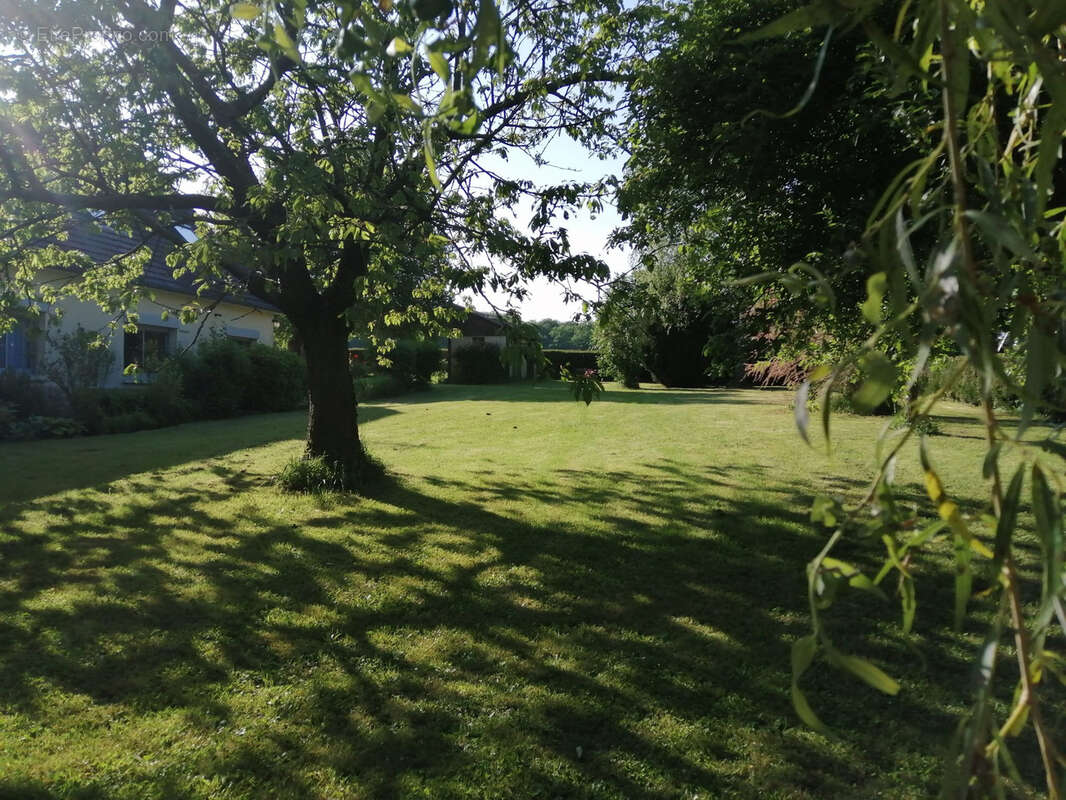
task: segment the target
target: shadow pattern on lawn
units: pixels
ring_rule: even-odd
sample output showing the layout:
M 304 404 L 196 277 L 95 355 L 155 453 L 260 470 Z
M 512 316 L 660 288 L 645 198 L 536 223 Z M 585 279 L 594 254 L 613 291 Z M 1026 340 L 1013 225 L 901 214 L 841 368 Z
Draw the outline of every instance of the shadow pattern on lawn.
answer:
M 803 566 L 823 541 L 804 521 L 809 497 L 798 484 L 729 495 L 760 476 L 660 461 L 636 471 L 595 476 L 562 470 L 548 482 L 493 478 L 429 482 L 423 491 L 396 480 L 369 501 L 323 496 L 317 515 L 299 527 L 247 504 L 240 515 L 253 532 L 238 534 L 212 507 L 255 485 L 259 478 L 217 467 L 222 487 L 181 490 L 145 479 L 128 483 L 133 506 L 93 493 L 10 508 L 0 520 L 0 708 L 32 718 L 44 714 L 42 684 L 128 715 L 182 712 L 191 734 L 225 741 L 190 760 L 190 773 L 226 776 L 231 796 L 309 798 L 323 795 L 405 798 L 429 787 L 434 796 L 595 797 L 796 797 L 923 796 L 936 788 L 930 773 L 900 775 L 894 758 L 936 750 L 969 695 L 967 662 L 950 654 L 951 635 L 923 628 L 928 675 L 902 641 L 883 633 L 895 620 L 895 609 L 844 599 L 833 620 L 842 645 L 874 625 L 879 635 L 865 647 L 911 688 L 893 700 L 821 668 L 808 681 L 811 698 L 828 724 L 856 730 L 854 741 L 822 740 L 797 726 L 788 697 L 788 644 L 806 631 Z M 56 785 L 0 777 L 0 797 L 114 797 L 89 775 Z M 589 530 L 512 518 L 495 509 L 530 499 L 554 508 L 595 508 Z M 227 727 L 248 716 L 235 706 L 235 681 L 278 701 L 252 735 L 239 737 Z M 144 769 L 135 779 L 158 797 L 203 797 L 181 778 Z M 208 539 L 199 558 L 176 558 L 174 539 L 191 531 Z M 26 514 L 42 509 L 59 519 L 45 534 L 23 532 Z M 61 609 L 41 602 L 53 588 L 79 589 L 81 600 Z M 1019 744 L 1014 754 L 1027 772 L 1037 767 L 1031 752 Z M 325 771 L 340 788 L 325 793 L 312 777 Z M 927 679 L 943 687 L 935 697 L 913 687 Z M 188 571 L 188 581 L 176 580 L 174 566 Z M 469 503 L 446 499 L 458 489 Z M 386 530 L 367 542 L 364 530 Z

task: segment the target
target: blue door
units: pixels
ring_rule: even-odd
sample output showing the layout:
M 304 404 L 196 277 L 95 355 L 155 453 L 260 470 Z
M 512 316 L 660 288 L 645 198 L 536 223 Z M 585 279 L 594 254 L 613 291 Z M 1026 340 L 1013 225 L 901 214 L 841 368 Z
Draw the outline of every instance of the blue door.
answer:
M 24 370 L 29 368 L 27 340 L 22 326 L 18 325 L 6 334 L 0 340 L 3 346 L 3 356 L 0 360 L 0 367 L 15 370 Z

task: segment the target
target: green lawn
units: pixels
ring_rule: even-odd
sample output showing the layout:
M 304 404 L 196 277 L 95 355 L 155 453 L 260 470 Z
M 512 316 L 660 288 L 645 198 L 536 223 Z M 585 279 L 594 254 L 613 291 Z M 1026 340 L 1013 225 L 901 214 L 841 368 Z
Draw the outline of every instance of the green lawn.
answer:
M 853 497 L 872 474 L 869 436 L 883 421 L 837 417 L 833 460 L 801 444 L 783 391 L 612 391 L 587 409 L 558 384 L 489 388 L 447 387 L 362 409 L 364 439 L 395 477 L 370 498 L 284 495 L 268 479 L 301 448 L 302 414 L 273 415 L 127 435 L 0 445 L 0 798 L 704 797 L 801 798 L 926 797 L 935 791 L 941 747 L 970 698 L 970 660 L 982 630 L 975 622 L 962 636 L 950 633 L 951 577 L 945 561 L 923 566 L 915 637 L 899 636 L 897 605 L 847 597 L 833 615 L 838 644 L 870 656 L 902 681 L 902 693 L 891 699 L 822 664 L 804 681 L 814 707 L 841 736 L 823 737 L 799 726 L 789 704 L 789 643 L 806 630 L 804 567 L 824 538 L 806 522 L 811 495 L 827 490 Z M 930 445 L 950 491 L 979 511 L 981 431 L 969 409 L 949 406 L 952 417 Z M 1028 733 L 1012 749 L 1024 772 L 1040 775 Z M 896 473 L 921 502 L 918 468 L 911 457 Z M 859 542 L 844 547 L 858 561 L 872 564 L 878 544 Z

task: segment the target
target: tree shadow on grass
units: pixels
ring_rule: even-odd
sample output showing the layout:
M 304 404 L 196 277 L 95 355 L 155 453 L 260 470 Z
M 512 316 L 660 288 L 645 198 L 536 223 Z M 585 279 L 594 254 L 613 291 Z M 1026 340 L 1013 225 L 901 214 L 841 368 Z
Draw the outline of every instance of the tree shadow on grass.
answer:
M 134 474 L 156 472 L 176 466 L 224 456 L 236 450 L 302 437 L 306 428 L 306 412 L 288 412 L 180 425 L 169 428 L 132 433 L 64 440 L 0 443 L 0 475 L 11 476 L 0 483 L 0 503 L 17 503 L 72 489 L 98 487 Z M 360 405 L 359 422 L 365 423 L 397 413 L 388 407 Z M 73 470 L 68 466 L 71 460 L 84 462 L 84 469 Z
M 804 489 L 789 483 L 741 493 L 729 491 L 758 477 L 743 470 L 693 469 L 668 461 L 603 476 L 563 470 L 537 482 L 519 477 L 439 481 L 423 490 L 399 481 L 388 482 L 369 500 L 326 495 L 295 521 L 250 499 L 238 506 L 239 526 L 222 504 L 240 502 L 247 475 L 193 490 L 135 478 L 117 495 L 90 494 L 29 504 L 0 515 L 0 709 L 49 729 L 71 726 L 106 748 L 110 726 L 180 718 L 181 738 L 214 744 L 173 756 L 165 770 L 142 763 L 110 774 L 104 761 L 51 782 L 15 774 L 0 781 L 0 798 L 22 786 L 30 797 L 100 797 L 100 786 L 142 787 L 146 796 L 209 797 L 198 778 L 209 775 L 235 797 L 412 796 L 677 797 L 853 797 L 900 790 L 901 779 L 916 796 L 932 791 L 929 775 L 896 775 L 898 758 L 936 751 L 952 721 L 946 708 L 967 703 L 967 687 L 949 679 L 965 671 L 965 660 L 944 647 L 925 676 L 905 644 L 884 633 L 894 610 L 845 599 L 833 624 L 842 647 L 876 628 L 875 657 L 906 681 L 931 680 L 948 687 L 935 707 L 918 691 L 890 699 L 821 669 L 806 684 L 827 723 L 856 730 L 855 744 L 817 738 L 797 726 L 789 702 L 788 647 L 806 631 L 803 566 L 822 542 L 806 523 Z M 51 710 L 58 697 L 86 699 L 93 713 L 67 720 Z M 533 522 L 501 511 L 518 498 L 545 510 L 544 522 Z M 7 741 L 8 758 L 31 758 L 34 741 Z M 569 507 L 586 523 L 547 521 Z M 1028 770 L 1029 752 L 1014 753 Z M 42 530 L 35 514 L 49 514 Z
M 783 405 L 791 395 L 789 391 L 770 388 L 756 390 L 719 387 L 695 388 L 668 388 L 657 385 L 646 385 L 639 389 L 633 390 L 610 387 L 594 402 L 622 403 L 647 405 L 720 404 L 764 404 Z M 432 392 L 408 398 L 400 398 L 397 402 L 431 402 L 480 401 L 557 402 L 576 403 L 569 385 L 560 381 L 544 381 L 501 384 L 489 386 L 448 384 L 435 387 Z

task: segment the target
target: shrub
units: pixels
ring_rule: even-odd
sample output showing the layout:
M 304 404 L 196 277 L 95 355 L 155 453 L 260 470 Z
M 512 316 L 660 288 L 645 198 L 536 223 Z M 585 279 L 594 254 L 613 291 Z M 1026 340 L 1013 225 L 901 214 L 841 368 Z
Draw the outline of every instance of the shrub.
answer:
M 213 337 L 200 344 L 196 351 L 182 359 L 181 378 L 185 394 L 192 404 L 192 414 L 199 418 L 224 418 L 250 413 L 261 413 L 290 410 L 302 407 L 306 401 L 306 372 L 303 360 L 298 354 L 255 343 L 248 345 L 223 337 Z
M 67 438 L 85 433 L 85 427 L 76 420 L 66 417 L 56 417 L 35 415 L 20 419 L 16 418 L 11 406 L 0 404 L 0 439 L 13 439 Z
M 971 405 L 980 405 L 982 401 L 982 378 L 976 370 L 968 364 L 964 356 L 941 358 L 928 369 L 922 393 L 932 393 L 940 390 L 960 365 L 964 365 L 961 372 L 954 382 L 944 393 L 944 398 Z M 1019 400 L 1010 389 L 998 382 L 993 388 L 993 399 L 996 406 L 1007 407 L 1015 405 Z
M 933 436 L 942 434 L 942 430 L 936 421 L 927 416 L 922 416 L 911 418 L 907 418 L 904 413 L 895 413 L 891 425 L 892 429 L 900 429 L 909 428 L 916 434 Z
M 259 413 L 294 410 L 305 406 L 307 398 L 306 369 L 303 359 L 296 353 L 255 343 L 245 348 L 251 365 L 250 377 L 245 385 L 243 410 L 252 413 Z
M 79 325 L 73 332 L 49 335 L 50 355 L 42 364 L 42 371 L 63 393 L 68 401 L 72 401 L 75 395 L 84 390 L 99 387 L 104 381 L 114 361 L 114 355 L 110 350 L 108 341 L 102 334 L 87 331 Z
M 179 359 L 174 358 L 165 360 L 159 367 L 152 382 L 146 385 L 143 391 L 139 392 L 142 402 L 138 407 L 151 417 L 155 426 L 163 426 L 179 424 L 192 418 L 192 405 L 185 395 L 184 378 L 184 366 Z
M 391 351 L 384 355 L 393 363 L 386 370 L 409 387 L 423 387 L 428 386 L 433 375 L 441 369 L 443 358 L 439 347 L 435 341 L 408 339 L 397 340 Z
M 131 432 L 137 430 L 159 427 L 169 423 L 165 420 L 158 420 L 148 409 L 149 388 L 146 386 L 115 389 L 85 389 L 76 394 L 72 402 L 73 415 L 89 434 L 105 434 Z
M 451 377 L 452 383 L 467 384 L 486 384 L 504 382 L 507 378 L 507 370 L 502 362 L 500 348 L 494 344 L 482 342 L 475 342 L 456 348 L 452 354 L 453 367 Z
M 766 387 L 783 387 L 794 388 L 806 379 L 811 370 L 804 359 L 790 359 L 778 357 L 774 357 L 767 360 L 744 365 L 744 377 L 745 381 L 755 385 Z
M 49 385 L 24 373 L 11 370 L 2 370 L 0 374 L 0 402 L 13 407 L 13 413 L 19 417 L 24 417 L 33 412 L 54 416 L 59 416 L 69 411 L 69 406 L 54 388 L 50 389 Z
M 253 368 L 248 348 L 223 337 L 212 337 L 201 343 L 194 354 L 184 360 L 184 382 L 186 394 L 194 405 L 194 415 L 199 418 L 225 418 L 239 415 L 244 408 L 248 385 L 252 379 Z

